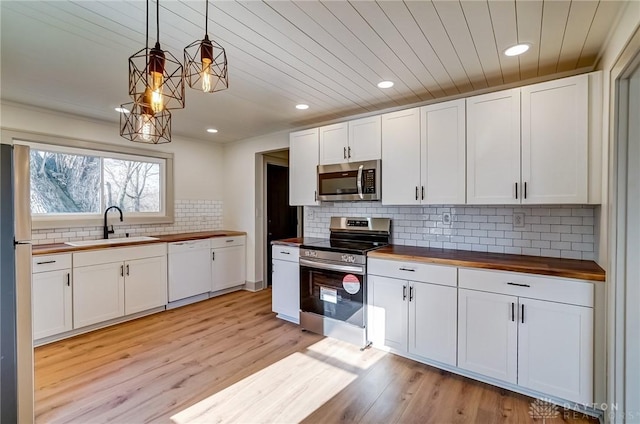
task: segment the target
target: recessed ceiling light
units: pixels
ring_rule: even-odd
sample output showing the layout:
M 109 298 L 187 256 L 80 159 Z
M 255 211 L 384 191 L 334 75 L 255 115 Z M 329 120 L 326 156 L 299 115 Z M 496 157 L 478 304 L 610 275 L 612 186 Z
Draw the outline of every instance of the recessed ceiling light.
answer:
M 522 43 L 524 44 L 518 44 L 508 48 L 503 53 L 507 56 L 516 56 L 524 53 L 530 49 L 530 44 Z
M 392 81 L 382 81 L 377 84 L 377 86 L 380 88 L 390 88 L 394 86 L 394 82 Z
M 118 107 L 114 108 L 116 112 L 121 113 L 129 113 L 131 112 L 127 109 L 122 107 Z
M 218 131 L 218 130 L 214 128 L 210 128 L 206 130 L 209 133 L 217 133 Z
M 309 105 L 305 104 L 299 104 L 295 106 L 297 110 L 298 109 L 301 110 L 305 110 L 309 108 Z

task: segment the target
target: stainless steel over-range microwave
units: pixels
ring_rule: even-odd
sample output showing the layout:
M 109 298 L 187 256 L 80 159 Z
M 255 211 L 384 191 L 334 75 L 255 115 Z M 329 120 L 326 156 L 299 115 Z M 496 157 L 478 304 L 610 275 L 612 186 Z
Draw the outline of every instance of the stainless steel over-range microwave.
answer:
M 375 160 L 371 161 L 355 162 L 330 165 L 318 165 L 318 198 L 322 201 L 371 201 L 380 200 L 381 196 L 381 160 Z

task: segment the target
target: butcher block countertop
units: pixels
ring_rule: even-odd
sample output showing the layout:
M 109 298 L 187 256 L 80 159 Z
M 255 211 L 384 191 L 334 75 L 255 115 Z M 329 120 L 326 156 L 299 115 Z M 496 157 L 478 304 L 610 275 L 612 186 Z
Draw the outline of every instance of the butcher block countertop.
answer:
M 204 239 L 219 237 L 230 237 L 246 235 L 246 232 L 220 230 L 214 231 L 196 232 L 154 236 L 158 240 L 149 240 L 129 242 L 125 239 L 120 243 L 116 243 L 105 245 L 83 246 L 71 246 L 63 243 L 51 244 L 34 245 L 32 249 L 32 255 L 36 256 L 39 255 L 63 253 L 68 253 L 91 250 L 108 249 L 114 247 L 123 247 L 157 243 L 168 243 Z
M 419 262 L 464 267 L 528 273 L 559 277 L 580 279 L 600 282 L 605 281 L 605 271 L 592 261 L 529 256 L 441 249 L 396 245 L 390 245 L 367 253 L 369 258 L 375 258 Z
M 310 237 L 298 237 L 294 238 L 290 238 L 286 239 L 275 240 L 270 243 L 273 245 L 281 245 L 294 247 L 298 247 L 304 244 L 312 244 L 315 242 L 320 242 L 326 240 L 326 239 Z

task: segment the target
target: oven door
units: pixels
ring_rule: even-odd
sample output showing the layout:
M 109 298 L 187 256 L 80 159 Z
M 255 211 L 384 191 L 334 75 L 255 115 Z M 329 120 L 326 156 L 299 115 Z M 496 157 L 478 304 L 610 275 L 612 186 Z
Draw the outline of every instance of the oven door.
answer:
M 366 282 L 365 267 L 358 265 L 335 264 L 327 262 L 313 261 L 300 258 L 300 306 L 301 312 L 308 312 L 345 322 L 364 328 L 365 322 L 364 305 L 366 301 Z

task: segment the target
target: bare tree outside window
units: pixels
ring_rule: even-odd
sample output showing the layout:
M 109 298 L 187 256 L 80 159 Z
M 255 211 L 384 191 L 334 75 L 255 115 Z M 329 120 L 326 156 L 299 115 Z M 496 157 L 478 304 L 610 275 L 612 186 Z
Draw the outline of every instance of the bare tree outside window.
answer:
M 30 158 L 31 162 L 30 170 L 31 178 L 31 207 L 32 213 L 46 214 L 75 213 L 98 213 L 100 209 L 100 157 L 39 151 L 32 149 Z
M 126 212 L 158 212 L 160 208 L 160 165 L 155 163 L 104 158 L 103 162 L 104 176 L 104 190 L 105 202 L 106 206 L 116 205 Z

